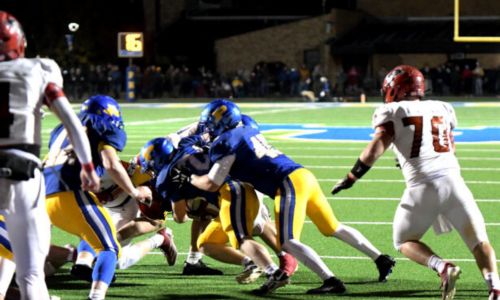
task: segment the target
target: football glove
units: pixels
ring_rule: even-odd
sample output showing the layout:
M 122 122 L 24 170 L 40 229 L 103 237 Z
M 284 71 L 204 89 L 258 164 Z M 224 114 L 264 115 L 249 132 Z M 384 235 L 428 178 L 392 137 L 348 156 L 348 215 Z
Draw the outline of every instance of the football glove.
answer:
M 172 169 L 171 183 L 172 183 L 180 190 L 184 189 L 189 183 L 190 185 L 191 178 L 189 174 L 184 173 L 181 169 L 175 168 Z
M 334 186 L 331 191 L 331 194 L 334 195 L 341 191 L 341 190 L 348 189 L 354 184 L 355 180 L 351 179 L 347 174 L 346 177 L 345 177 L 337 182 Z

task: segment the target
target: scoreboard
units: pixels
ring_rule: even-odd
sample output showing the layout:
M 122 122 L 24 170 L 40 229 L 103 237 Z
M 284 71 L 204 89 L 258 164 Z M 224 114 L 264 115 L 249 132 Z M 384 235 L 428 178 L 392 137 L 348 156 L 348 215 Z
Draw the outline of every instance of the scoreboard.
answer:
M 131 58 L 136 58 L 143 57 L 144 46 L 143 33 L 141 32 L 118 32 L 118 57 Z

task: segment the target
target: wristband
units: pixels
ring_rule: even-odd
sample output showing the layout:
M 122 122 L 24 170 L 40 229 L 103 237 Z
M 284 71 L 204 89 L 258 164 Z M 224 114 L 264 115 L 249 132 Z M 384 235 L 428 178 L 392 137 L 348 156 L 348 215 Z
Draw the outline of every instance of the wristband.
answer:
M 366 173 L 368 172 L 371 167 L 362 162 L 359 158 L 358 159 L 355 164 L 351 170 L 351 172 L 355 177 L 359 179 L 360 178 Z
M 93 171 L 94 171 L 94 166 L 92 162 L 90 162 L 88 163 L 82 164 L 82 169 L 85 171 L 89 173 Z

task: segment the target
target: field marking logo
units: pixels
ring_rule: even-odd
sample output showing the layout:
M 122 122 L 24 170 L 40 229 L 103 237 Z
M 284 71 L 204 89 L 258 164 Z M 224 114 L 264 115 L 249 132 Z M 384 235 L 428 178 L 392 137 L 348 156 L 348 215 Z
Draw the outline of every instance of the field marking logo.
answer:
M 354 127 L 332 126 L 294 124 L 259 124 L 261 131 L 268 137 L 274 139 L 282 139 L 308 141 L 355 141 L 362 142 L 371 140 L 374 132 L 371 127 Z M 500 127 L 479 127 L 477 128 L 460 128 L 454 131 L 455 142 L 476 143 L 500 143 Z

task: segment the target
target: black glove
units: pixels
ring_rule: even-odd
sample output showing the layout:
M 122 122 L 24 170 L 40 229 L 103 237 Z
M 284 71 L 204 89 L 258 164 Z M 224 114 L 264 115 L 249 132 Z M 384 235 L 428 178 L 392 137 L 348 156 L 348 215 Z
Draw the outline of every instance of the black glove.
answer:
M 180 169 L 176 168 L 173 168 L 171 172 L 171 183 L 173 183 L 180 191 L 184 188 L 190 183 L 191 179 L 190 175 L 185 173 Z
M 355 180 L 352 179 L 348 176 L 345 177 L 337 182 L 334 186 L 331 191 L 331 194 L 334 195 L 341 191 L 341 190 L 348 189 L 354 184 Z

